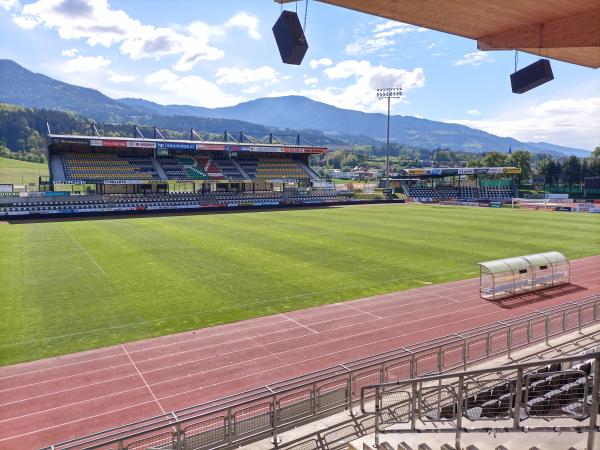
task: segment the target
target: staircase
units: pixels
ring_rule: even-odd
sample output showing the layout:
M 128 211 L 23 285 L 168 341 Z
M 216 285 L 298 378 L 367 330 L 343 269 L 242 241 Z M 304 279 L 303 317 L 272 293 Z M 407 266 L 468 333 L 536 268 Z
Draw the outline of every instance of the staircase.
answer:
M 164 170 L 158 161 L 156 157 L 151 157 L 151 161 L 157 172 L 161 180 L 168 180 L 168 178 Z
M 50 160 L 50 173 L 54 182 L 58 182 L 66 180 L 65 176 L 62 159 L 60 155 L 52 154 Z
M 232 159 L 230 160 L 238 170 L 244 177 L 244 179 L 249 180 L 251 180 L 251 178 L 248 174 L 235 159 Z

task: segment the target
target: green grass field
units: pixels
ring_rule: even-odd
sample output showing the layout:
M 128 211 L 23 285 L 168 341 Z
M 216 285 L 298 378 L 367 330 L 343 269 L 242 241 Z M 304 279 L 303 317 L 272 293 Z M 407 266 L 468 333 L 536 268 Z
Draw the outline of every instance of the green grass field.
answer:
M 47 164 L 34 163 L 0 157 L 0 184 L 7 184 L 22 185 L 30 183 L 34 183 L 37 185 L 40 176 L 48 176 L 49 173 Z
M 476 276 L 478 261 L 554 249 L 565 252 L 571 259 L 600 253 L 600 215 L 495 209 L 402 205 L 373 206 L 136 218 L 14 224 L 0 223 L 0 361 L 2 365 L 202 327 L 343 300 Z

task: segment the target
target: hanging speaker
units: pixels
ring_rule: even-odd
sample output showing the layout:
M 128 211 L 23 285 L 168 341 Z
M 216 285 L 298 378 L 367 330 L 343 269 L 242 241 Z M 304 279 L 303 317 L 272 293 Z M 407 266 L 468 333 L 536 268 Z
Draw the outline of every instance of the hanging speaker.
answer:
M 287 11 L 283 11 L 272 29 L 283 63 L 296 65 L 300 65 L 308 48 L 308 45 L 301 25 L 298 16 L 295 12 Z
M 512 92 L 520 94 L 528 91 L 542 84 L 554 79 L 549 59 L 540 59 L 532 64 L 510 75 Z

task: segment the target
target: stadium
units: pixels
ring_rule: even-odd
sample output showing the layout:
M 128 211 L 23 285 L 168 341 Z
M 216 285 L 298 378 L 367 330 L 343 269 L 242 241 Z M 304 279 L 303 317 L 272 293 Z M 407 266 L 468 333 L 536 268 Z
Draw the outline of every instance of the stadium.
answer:
M 44 174 L 36 172 L 37 185 L 0 181 L 0 305 L 0 449 L 53 450 L 369 450 L 600 449 L 600 176 L 587 177 L 573 192 L 536 194 L 534 176 L 506 157 L 503 164 L 478 160 L 404 165 L 391 175 L 388 96 L 387 155 L 376 181 L 357 184 L 334 181 L 314 164 L 332 152 L 325 144 L 314 145 L 299 132 L 292 135 L 199 130 L 178 124 L 174 130 L 128 123 L 99 130 L 93 121 L 88 132 L 64 132 L 45 121 Z M 549 7 L 527 0 L 518 5 L 494 5 L 478 0 L 435 3 L 338 0 L 326 3 L 475 39 L 484 50 L 518 49 L 557 60 L 598 68 L 598 7 L 585 0 Z M 300 63 L 307 44 L 303 36 L 290 57 L 277 41 L 283 62 Z M 235 20 L 224 27 L 240 28 Z

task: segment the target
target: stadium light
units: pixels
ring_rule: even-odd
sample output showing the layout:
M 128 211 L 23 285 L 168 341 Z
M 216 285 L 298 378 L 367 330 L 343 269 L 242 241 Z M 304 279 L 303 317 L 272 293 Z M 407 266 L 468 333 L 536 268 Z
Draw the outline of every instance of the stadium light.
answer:
M 380 89 L 377 89 L 377 97 L 380 101 L 382 99 L 387 99 L 387 134 L 386 167 L 386 187 L 388 190 L 390 186 L 389 173 L 390 141 L 390 102 L 392 98 L 400 98 L 402 95 L 402 88 L 384 88 Z

